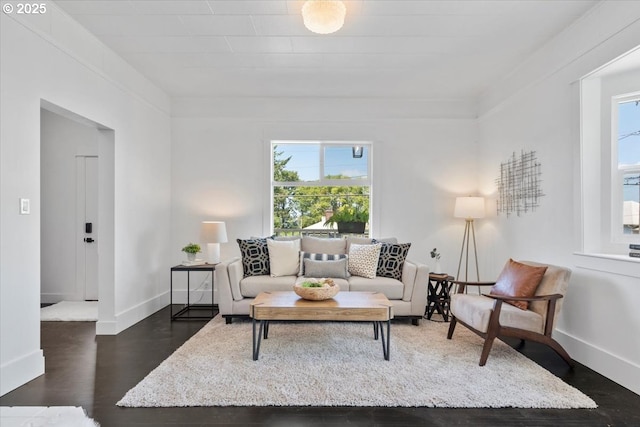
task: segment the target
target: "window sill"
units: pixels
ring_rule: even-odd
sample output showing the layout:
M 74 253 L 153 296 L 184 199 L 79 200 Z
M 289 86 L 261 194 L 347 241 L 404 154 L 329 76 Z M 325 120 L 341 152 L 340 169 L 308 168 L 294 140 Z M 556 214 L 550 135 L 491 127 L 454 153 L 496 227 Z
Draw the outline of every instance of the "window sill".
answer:
M 577 267 L 592 270 L 619 275 L 640 278 L 640 258 L 632 258 L 625 255 L 621 255 L 594 253 L 574 253 L 575 263 Z

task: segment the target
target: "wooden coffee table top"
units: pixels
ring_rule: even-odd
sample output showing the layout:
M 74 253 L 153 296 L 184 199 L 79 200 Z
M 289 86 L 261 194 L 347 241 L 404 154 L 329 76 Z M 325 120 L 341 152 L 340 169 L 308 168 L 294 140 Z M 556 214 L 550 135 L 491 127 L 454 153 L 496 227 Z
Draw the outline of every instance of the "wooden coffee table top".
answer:
M 250 305 L 250 317 L 259 320 L 320 320 L 343 321 L 386 321 L 393 318 L 393 307 L 384 294 L 371 292 L 340 292 L 331 299 L 320 301 L 311 301 L 302 299 L 292 291 L 286 292 L 264 292 L 259 294 Z

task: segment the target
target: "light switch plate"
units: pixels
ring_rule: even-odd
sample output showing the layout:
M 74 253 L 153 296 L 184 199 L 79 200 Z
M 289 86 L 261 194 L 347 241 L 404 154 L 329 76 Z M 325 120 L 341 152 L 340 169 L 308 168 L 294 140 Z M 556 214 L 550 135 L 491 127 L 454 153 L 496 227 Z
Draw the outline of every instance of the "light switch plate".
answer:
M 20 198 L 20 214 L 22 215 L 26 215 L 30 214 L 30 199 L 22 198 Z

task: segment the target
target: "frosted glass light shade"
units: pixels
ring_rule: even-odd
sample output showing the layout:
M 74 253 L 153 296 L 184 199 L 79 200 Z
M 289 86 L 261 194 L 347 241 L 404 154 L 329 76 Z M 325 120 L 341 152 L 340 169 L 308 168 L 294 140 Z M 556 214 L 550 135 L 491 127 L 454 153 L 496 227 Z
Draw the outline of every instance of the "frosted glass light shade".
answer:
M 346 13 L 346 8 L 343 2 L 338 0 L 307 0 L 304 4 L 302 8 L 303 21 L 306 28 L 315 33 L 322 34 L 327 34 L 334 33 L 343 27 Z
M 457 197 L 454 210 L 454 217 L 461 218 L 470 219 L 474 219 L 483 218 L 485 215 L 485 201 L 483 197 L 473 197 L 470 196 L 466 197 Z

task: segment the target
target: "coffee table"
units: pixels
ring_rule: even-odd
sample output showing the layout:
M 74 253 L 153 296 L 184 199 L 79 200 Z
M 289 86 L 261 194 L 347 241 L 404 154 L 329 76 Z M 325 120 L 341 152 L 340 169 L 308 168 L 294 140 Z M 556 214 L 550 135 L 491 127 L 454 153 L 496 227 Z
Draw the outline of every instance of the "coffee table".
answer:
M 393 317 L 393 307 L 384 294 L 372 292 L 340 292 L 331 299 L 320 301 L 311 301 L 302 299 L 292 291 L 287 292 L 264 292 L 259 294 L 250 305 L 250 316 L 253 320 L 253 360 L 258 360 L 261 338 L 268 339 L 269 321 L 334 321 L 373 322 L 374 340 L 381 338 L 384 359 L 389 361 L 390 337 L 390 322 Z M 386 338 L 383 326 L 386 321 Z M 255 331 L 259 321 L 259 332 Z

